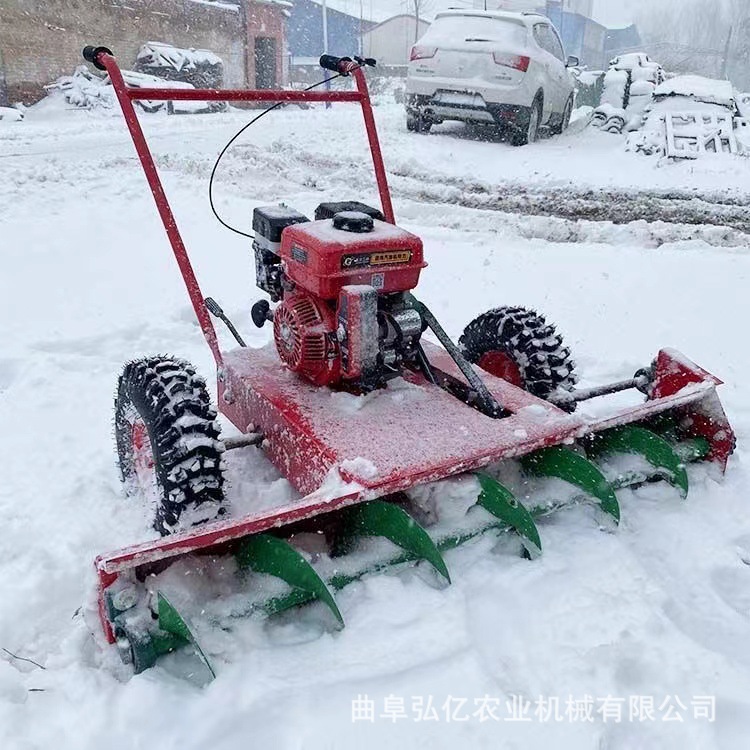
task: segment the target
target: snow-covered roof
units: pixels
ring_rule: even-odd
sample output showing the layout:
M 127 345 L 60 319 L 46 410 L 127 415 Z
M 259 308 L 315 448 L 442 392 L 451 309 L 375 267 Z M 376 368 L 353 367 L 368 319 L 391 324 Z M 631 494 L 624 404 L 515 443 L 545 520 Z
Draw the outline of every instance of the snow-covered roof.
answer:
M 191 2 L 198 4 L 206 5 L 231 12 L 240 13 L 240 5 L 222 0 L 188 0 Z
M 539 14 L 533 13 L 525 13 L 509 11 L 486 11 L 478 9 L 468 8 L 451 8 L 451 9 L 437 13 L 435 18 L 441 18 L 451 16 L 463 16 L 498 19 L 514 21 L 525 25 L 539 21 Z
M 240 5 L 237 3 L 233 3 L 226 0 L 189 0 L 189 2 L 211 6 L 220 9 L 232 12 L 239 13 L 240 9 Z M 293 7 L 293 3 L 289 0 L 252 0 L 255 2 L 262 4 L 267 4 L 278 5 L 287 8 Z

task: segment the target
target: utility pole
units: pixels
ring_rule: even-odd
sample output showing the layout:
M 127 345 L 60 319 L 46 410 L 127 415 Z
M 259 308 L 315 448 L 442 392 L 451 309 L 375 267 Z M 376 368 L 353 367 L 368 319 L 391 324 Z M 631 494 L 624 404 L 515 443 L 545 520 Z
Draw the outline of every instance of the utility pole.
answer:
M 729 55 L 730 57 L 731 44 L 734 32 L 734 25 L 732 25 L 729 30 L 724 50 L 721 72 L 721 78 L 728 80 Z
M 560 35 L 564 45 L 565 45 L 565 36 L 564 32 L 565 22 L 565 0 L 561 0 L 560 5 Z
M 322 18 L 323 40 L 323 50 L 324 54 L 328 54 L 329 49 L 328 42 L 328 28 L 327 5 L 327 0 L 322 0 Z M 325 106 L 326 109 L 331 109 L 331 101 L 326 101 Z M 331 86 L 328 80 L 325 85 L 326 90 L 330 91 Z
M 364 22 L 364 15 L 363 4 L 364 0 L 359 0 L 360 9 L 359 28 L 359 37 L 358 50 L 360 56 L 364 57 L 364 42 L 363 38 Z

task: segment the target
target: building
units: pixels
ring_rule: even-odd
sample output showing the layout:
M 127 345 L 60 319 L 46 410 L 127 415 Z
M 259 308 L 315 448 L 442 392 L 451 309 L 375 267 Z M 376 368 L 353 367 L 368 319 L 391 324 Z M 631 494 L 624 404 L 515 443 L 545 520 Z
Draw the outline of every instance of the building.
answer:
M 490 0 L 473 0 L 473 7 L 477 9 L 482 9 L 486 7 L 489 10 L 504 10 L 516 12 L 540 12 L 540 6 L 560 6 L 564 4 L 564 8 L 567 12 L 576 13 L 591 18 L 593 14 L 594 0 Z
M 607 31 L 606 27 L 595 21 L 589 16 L 579 12 L 568 9 L 573 0 L 566 0 L 564 7 L 558 2 L 547 2 L 546 6 L 538 10 L 549 17 L 559 31 L 566 54 L 578 57 L 582 65 L 592 69 L 602 69 L 606 67 L 609 58 L 606 52 L 606 43 Z M 591 9 L 592 4 L 591 0 L 581 0 L 580 4 L 571 6 Z
M 245 83 L 248 87 L 266 89 L 283 87 L 288 79 L 288 61 L 287 22 L 292 4 L 285 0 L 239 0 L 242 19 L 240 28 L 244 30 Z
M 257 86 L 270 88 L 286 81 L 286 18 L 290 4 L 281 0 L 84 0 L 0 0 L 0 83 L 0 98 L 5 93 L 6 103 L 19 102 L 30 104 L 45 96 L 44 85 L 72 72 L 82 63 L 81 50 L 86 44 L 102 44 L 111 48 L 125 68 L 133 67 L 139 48 L 147 41 L 157 41 L 183 48 L 200 48 L 211 50 L 222 59 L 224 66 L 224 84 L 229 87 Z
M 418 39 L 426 32 L 430 24 L 422 19 L 417 20 L 416 16 L 408 14 L 401 14 L 388 19 L 374 26 L 364 33 L 362 37 L 363 56 L 375 58 L 380 69 L 385 69 L 389 72 L 403 74 L 408 64 L 411 48 Z
M 630 51 L 638 51 L 642 46 L 642 41 L 636 25 L 631 25 L 627 27 L 616 29 L 608 29 L 606 34 L 605 45 L 605 53 L 608 60 L 613 58 L 620 54 Z
M 538 12 L 550 18 L 560 33 L 566 53 L 578 57 L 583 65 L 591 69 L 601 69 L 606 67 L 608 60 L 616 54 L 618 49 L 637 47 L 640 43 L 640 37 L 635 26 L 631 26 L 626 29 L 608 29 L 593 19 L 594 7 L 594 0 L 487 0 L 487 8 L 521 12 Z M 474 8 L 484 8 L 485 4 L 484 0 L 474 0 Z
M 287 27 L 288 47 L 292 66 L 317 66 L 320 55 L 325 51 L 323 11 L 321 0 L 295 0 L 290 12 Z M 327 22 L 328 52 L 333 55 L 346 56 L 362 53 L 362 34 L 373 26 L 374 22 L 327 7 Z

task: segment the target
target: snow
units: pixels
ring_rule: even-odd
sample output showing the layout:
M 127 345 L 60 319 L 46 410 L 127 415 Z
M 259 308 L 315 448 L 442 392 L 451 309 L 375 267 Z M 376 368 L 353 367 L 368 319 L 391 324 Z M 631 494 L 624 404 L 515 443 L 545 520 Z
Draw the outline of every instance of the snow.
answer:
M 24 118 L 23 112 L 17 109 L 13 108 L 0 106 L 0 121 L 11 122 L 18 122 L 23 120 Z
M 354 475 L 369 478 L 375 477 L 378 473 L 378 470 L 374 463 L 368 459 L 362 457 L 358 457 L 353 459 L 349 459 L 342 462 L 340 467 L 342 471 L 350 475 Z
M 219 9 L 230 11 L 236 13 L 240 13 L 240 6 L 236 4 L 232 3 L 220 2 L 220 0 L 188 0 L 191 2 L 210 6 L 215 7 Z
M 725 381 L 721 395 L 740 443 L 723 483 L 704 466 L 690 468 L 691 493 L 685 502 L 666 484 L 619 493 L 624 522 L 614 534 L 601 534 L 588 506 L 561 512 L 539 522 L 545 554 L 529 563 L 489 536 L 445 555 L 453 583 L 445 589 L 427 586 L 419 570 L 364 579 L 336 595 L 347 627 L 333 632 L 316 607 L 268 621 L 238 621 L 231 632 L 195 628 L 219 674 L 213 684 L 196 688 L 177 657 L 136 678 L 100 640 L 93 610 L 94 555 L 154 536 L 147 509 L 123 499 L 113 457 L 111 414 L 114 383 L 124 360 L 166 350 L 187 358 L 212 382 L 213 360 L 200 335 L 124 124 L 116 112 L 73 110 L 49 101 L 28 111 L 21 126 L 0 127 L 0 236 L 2 240 L 0 385 L 3 551 L 0 561 L 0 646 L 47 669 L 0 652 L 0 745 L 14 750 L 165 747 L 233 749 L 257 744 L 277 748 L 393 747 L 726 750 L 744 748 L 750 728 L 750 525 L 746 442 L 750 429 L 745 320 L 750 319 L 748 235 L 721 222 L 741 224 L 750 184 L 748 161 L 729 157 L 666 165 L 623 150 L 624 137 L 582 128 L 519 150 L 446 123 L 426 136 L 405 133 L 403 110 L 392 102 L 376 109 L 398 220 L 424 239 L 428 263 L 418 293 L 455 339 L 473 316 L 501 303 L 535 306 L 556 323 L 574 352 L 584 386 L 629 377 L 664 345 L 674 346 Z M 283 200 L 309 215 L 322 200 L 355 198 L 378 204 L 359 114 L 353 106 L 272 112 L 229 153 L 216 183 L 218 206 L 233 224 L 249 226 L 253 207 Z M 251 246 L 214 223 L 204 194 L 216 153 L 249 115 L 230 111 L 206 118 L 141 115 L 205 293 L 214 295 L 253 346 L 265 345 L 271 333 L 252 327 L 248 308 L 261 294 L 253 287 Z M 254 447 L 228 453 L 232 503 L 256 508 L 290 495 L 289 486 Z M 565 719 L 566 700 L 624 698 L 623 721 Z M 501 718 L 518 699 L 532 702 L 531 722 L 482 721 L 472 714 L 485 696 L 498 700 Z M 539 697 L 559 698 L 563 721 L 543 720 L 532 713 Z M 716 721 L 692 718 L 694 696 L 716 696 Z M 431 490 L 464 502 L 476 486 L 457 480 Z M 655 700 L 654 718 L 628 718 L 629 697 Z M 376 703 L 374 721 L 352 721 L 352 702 L 360 696 Z M 645 217 L 655 204 L 660 221 L 612 223 L 617 211 Z M 401 698 L 407 719 L 388 720 L 385 702 Z M 439 721 L 414 721 L 432 697 Z M 662 704 L 677 707 L 684 721 L 663 721 Z M 448 704 L 469 720 L 447 721 L 444 706 Z
M 201 65 L 222 65 L 221 57 L 208 50 L 196 49 L 181 49 L 164 43 L 151 41 L 142 46 L 137 54 L 137 61 L 150 67 L 167 67 L 179 71 L 194 68 Z
M 690 98 L 696 101 L 711 104 L 718 104 L 733 109 L 735 105 L 734 89 L 729 81 L 711 79 L 695 75 L 683 75 L 668 80 L 660 84 L 654 92 L 654 99 L 659 99 L 673 96 Z
M 101 77 L 94 73 L 85 65 L 77 66 L 72 76 L 63 76 L 45 87 L 48 92 L 48 99 L 52 100 L 51 105 L 54 111 L 59 108 L 55 100 L 63 99 L 66 104 L 83 109 L 111 109 L 117 106 L 116 96 L 108 75 Z M 126 84 L 135 88 L 177 88 L 190 89 L 195 88 L 192 84 L 180 81 L 171 81 L 135 71 L 121 70 Z M 139 102 L 138 105 L 154 110 L 165 108 L 165 102 Z M 49 103 L 44 101 L 42 108 Z

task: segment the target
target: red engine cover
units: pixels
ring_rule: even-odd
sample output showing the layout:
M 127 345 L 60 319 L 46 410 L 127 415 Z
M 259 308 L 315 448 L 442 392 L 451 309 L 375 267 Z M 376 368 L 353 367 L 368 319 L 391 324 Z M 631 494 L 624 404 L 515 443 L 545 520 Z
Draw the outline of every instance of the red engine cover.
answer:
M 334 336 L 335 326 L 335 313 L 327 304 L 304 293 L 298 294 L 291 293 L 286 295 L 284 299 L 274 310 L 274 336 L 276 347 L 280 357 L 292 371 L 299 373 L 317 385 L 333 384 L 340 379 L 340 359 L 338 347 Z
M 411 290 L 417 286 L 421 269 L 427 265 L 423 259 L 423 246 L 420 238 L 394 225 L 375 220 L 373 230 L 365 233 L 355 233 L 335 228 L 331 219 L 288 226 L 282 233 L 280 253 L 287 277 L 311 294 L 325 300 L 336 300 L 343 285 L 370 285 L 381 294 Z

